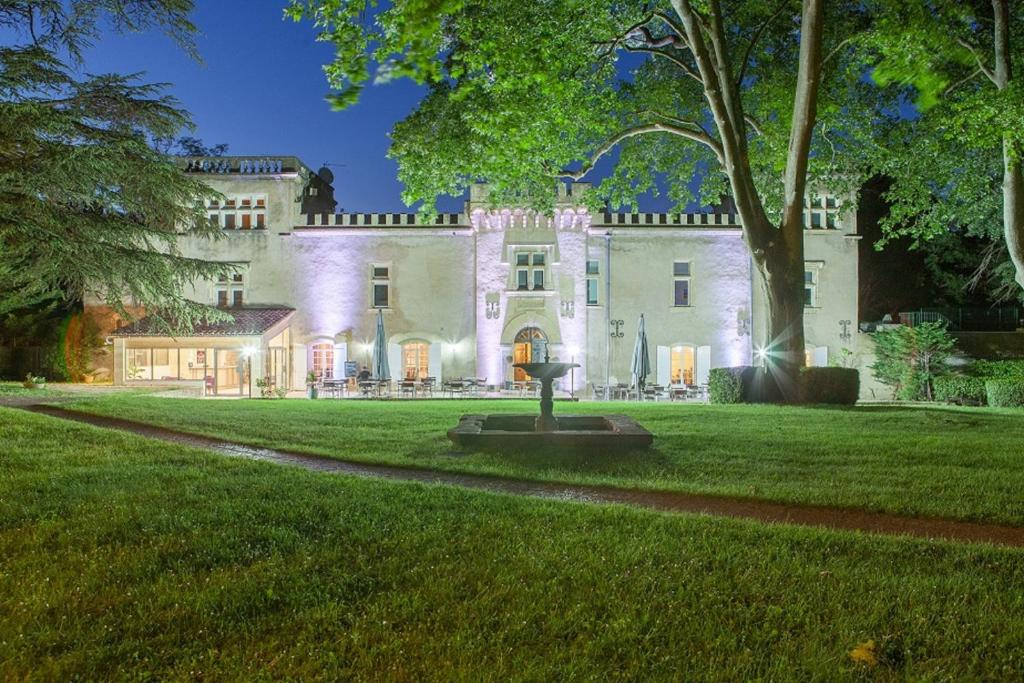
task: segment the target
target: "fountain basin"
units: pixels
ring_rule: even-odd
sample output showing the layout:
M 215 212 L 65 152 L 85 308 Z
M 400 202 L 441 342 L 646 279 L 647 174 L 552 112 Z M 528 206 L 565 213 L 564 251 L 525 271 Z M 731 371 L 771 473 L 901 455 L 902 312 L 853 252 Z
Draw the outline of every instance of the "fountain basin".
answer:
M 548 448 L 562 450 L 589 450 L 605 452 L 625 452 L 648 448 L 653 441 L 653 435 L 630 417 L 623 415 L 560 415 L 555 418 L 558 428 L 548 431 L 536 431 L 537 416 L 529 414 L 493 415 L 466 414 L 461 417 L 458 425 L 448 431 L 448 437 L 457 445 L 468 450 L 518 451 Z

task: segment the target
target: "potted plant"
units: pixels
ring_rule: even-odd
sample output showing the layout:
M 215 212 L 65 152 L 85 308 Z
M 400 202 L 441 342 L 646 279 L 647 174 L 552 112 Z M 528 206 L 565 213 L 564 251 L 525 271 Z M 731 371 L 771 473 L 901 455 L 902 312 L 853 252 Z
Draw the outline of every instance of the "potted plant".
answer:
M 45 388 L 46 378 L 41 376 L 34 376 L 31 372 L 27 374 L 25 379 L 22 384 L 24 388 L 31 389 L 40 389 Z
M 318 383 L 319 379 L 316 373 L 311 371 L 307 373 L 306 381 L 309 399 L 318 399 Z

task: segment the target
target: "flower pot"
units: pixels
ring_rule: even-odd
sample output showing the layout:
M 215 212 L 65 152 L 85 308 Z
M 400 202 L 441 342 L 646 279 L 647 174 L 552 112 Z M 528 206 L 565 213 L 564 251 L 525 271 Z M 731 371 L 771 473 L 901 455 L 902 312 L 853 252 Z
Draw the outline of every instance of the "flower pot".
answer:
M 314 385 L 308 386 L 308 397 L 311 399 L 318 399 L 318 388 Z

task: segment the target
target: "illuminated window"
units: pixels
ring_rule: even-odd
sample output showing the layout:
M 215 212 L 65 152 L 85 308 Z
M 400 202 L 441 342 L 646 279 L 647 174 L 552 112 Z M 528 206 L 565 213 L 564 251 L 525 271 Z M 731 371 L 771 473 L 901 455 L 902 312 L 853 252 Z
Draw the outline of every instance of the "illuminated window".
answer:
M 402 346 L 402 359 L 403 377 L 408 380 L 421 380 L 428 376 L 429 344 L 425 342 L 417 341 L 407 342 Z
M 670 376 L 672 384 L 680 384 L 693 385 L 695 374 L 695 355 L 694 348 L 690 346 L 673 346 L 670 352 L 671 366 Z
M 690 262 L 686 261 L 678 261 L 673 263 L 674 306 L 679 307 L 685 307 L 690 306 L 691 298 L 691 273 Z
M 320 379 L 333 379 L 334 355 L 334 347 L 332 343 L 324 342 L 312 345 L 311 371 Z

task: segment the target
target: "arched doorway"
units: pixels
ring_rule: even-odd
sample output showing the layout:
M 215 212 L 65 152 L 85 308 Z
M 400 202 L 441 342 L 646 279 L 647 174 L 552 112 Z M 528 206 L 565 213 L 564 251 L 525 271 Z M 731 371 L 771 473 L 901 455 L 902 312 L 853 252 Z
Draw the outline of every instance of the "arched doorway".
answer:
M 513 363 L 525 363 L 542 361 L 545 356 L 545 351 L 547 344 L 547 337 L 538 327 L 526 327 L 519 331 L 514 338 L 513 355 Z M 529 378 L 521 368 L 514 368 L 514 381 L 524 381 Z

